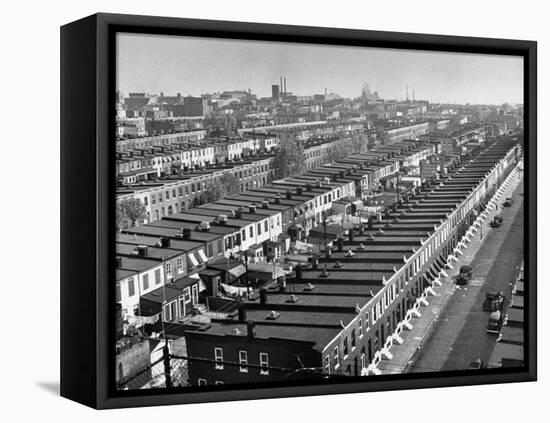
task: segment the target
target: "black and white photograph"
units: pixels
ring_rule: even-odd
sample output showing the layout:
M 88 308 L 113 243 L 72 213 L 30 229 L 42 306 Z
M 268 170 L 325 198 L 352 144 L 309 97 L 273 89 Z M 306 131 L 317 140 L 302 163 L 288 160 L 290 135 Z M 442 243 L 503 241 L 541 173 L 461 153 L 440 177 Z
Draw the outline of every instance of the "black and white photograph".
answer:
M 117 31 L 115 59 L 116 94 L 110 112 L 114 118 L 116 221 L 115 247 L 116 267 L 109 283 L 114 294 L 114 345 L 109 346 L 114 364 L 113 384 L 119 392 L 146 390 L 229 390 L 233 387 L 318 385 L 351 381 L 368 383 L 387 376 L 406 377 L 415 374 L 495 373 L 526 368 L 524 291 L 529 282 L 524 276 L 526 232 L 525 219 L 524 56 L 512 55 L 172 35 Z

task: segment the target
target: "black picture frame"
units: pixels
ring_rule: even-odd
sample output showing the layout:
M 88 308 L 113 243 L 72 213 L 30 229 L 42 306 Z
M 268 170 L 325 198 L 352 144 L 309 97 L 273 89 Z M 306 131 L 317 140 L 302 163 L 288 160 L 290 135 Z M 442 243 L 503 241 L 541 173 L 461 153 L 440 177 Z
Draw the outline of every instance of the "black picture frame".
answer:
M 536 333 L 537 276 L 536 263 L 537 228 L 536 217 L 537 43 L 530 41 L 478 38 L 234 22 L 110 14 L 96 14 L 61 27 L 61 395 L 97 409 L 329 394 L 533 381 L 537 378 Z M 114 286 L 108 283 L 114 267 L 114 183 L 114 142 L 110 142 L 114 133 L 115 76 L 114 72 L 115 50 L 114 36 L 118 32 L 203 36 L 242 39 L 440 51 L 515 55 L 524 57 L 525 185 L 526 223 L 525 254 L 526 304 L 525 325 L 525 367 L 495 371 L 459 371 L 453 372 L 378 376 L 368 380 L 354 378 L 322 384 L 299 384 L 211 387 L 200 391 L 156 390 L 116 392 L 110 382 L 114 373 L 112 350 L 114 336 L 113 313 Z

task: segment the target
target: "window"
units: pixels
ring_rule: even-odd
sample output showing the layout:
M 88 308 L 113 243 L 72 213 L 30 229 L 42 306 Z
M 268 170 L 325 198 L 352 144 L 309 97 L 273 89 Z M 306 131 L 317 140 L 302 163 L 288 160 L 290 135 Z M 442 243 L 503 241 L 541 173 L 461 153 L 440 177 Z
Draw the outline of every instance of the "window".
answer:
M 172 276 L 172 263 L 169 261 L 165 263 L 165 268 L 166 276 L 167 278 Z
M 206 379 L 200 378 L 198 380 L 198 385 L 201 386 L 206 386 L 207 384 L 207 383 Z
M 144 205 L 147 206 L 148 206 L 148 197 L 144 197 Z
M 216 348 L 214 349 L 215 357 L 215 363 L 216 361 L 215 368 L 221 370 L 222 370 L 224 366 L 223 365 L 223 349 L 221 348 Z
M 247 351 L 241 350 L 239 352 L 239 362 L 240 366 L 239 368 L 240 372 L 248 372 L 248 364 Z
M 264 232 L 267 232 L 268 230 L 268 221 L 267 219 L 264 223 Z
M 129 278 L 127 284 L 128 282 L 128 296 L 130 297 L 134 296 L 135 292 L 134 280 L 133 278 Z
M 361 318 L 358 323 L 358 334 L 360 339 L 362 338 L 363 334 L 363 319 Z
M 120 284 L 117 283 L 116 288 L 116 301 L 119 302 L 121 301 L 121 289 Z
M 180 296 L 178 299 L 180 315 L 181 317 L 185 317 L 186 315 L 186 309 L 185 305 L 184 296 Z
M 177 266 L 177 273 L 182 273 L 184 270 L 184 262 L 183 257 L 178 257 L 177 260 L 176 264 Z
M 269 364 L 269 358 L 268 353 L 262 353 L 262 351 L 259 355 L 260 359 L 260 374 L 263 375 L 268 375 L 269 373 L 269 368 L 268 370 Z
M 155 273 L 155 284 L 157 284 L 161 283 L 161 273 L 160 269 L 156 269 L 154 275 Z
M 365 353 L 362 353 L 360 357 L 361 367 L 363 369 L 367 368 L 366 357 Z
M 170 193 L 171 192 L 167 191 L 165 193 L 165 198 L 168 200 L 170 197 Z
M 190 287 L 186 287 L 184 290 L 184 294 L 185 302 L 186 304 L 190 302 L 191 302 L 191 300 Z
M 214 256 L 213 245 L 214 244 L 211 243 L 207 244 L 207 250 L 208 258 L 212 258 Z
M 339 354 L 338 347 L 337 345 L 334 349 L 334 367 L 335 369 L 339 367 Z
M 250 226 L 249 230 L 249 234 L 252 239 L 254 236 L 254 230 L 253 226 Z
M 172 310 L 171 304 L 166 304 L 164 307 L 164 321 L 170 321 L 173 319 Z
M 143 289 L 144 291 L 148 289 L 149 287 L 149 274 L 144 274 L 143 277 Z
M 257 226 L 257 231 L 258 237 L 261 233 L 261 223 L 258 223 Z
M 242 240 L 245 241 L 246 239 L 246 231 L 244 230 L 242 230 L 242 235 L 241 233 L 242 237 Z

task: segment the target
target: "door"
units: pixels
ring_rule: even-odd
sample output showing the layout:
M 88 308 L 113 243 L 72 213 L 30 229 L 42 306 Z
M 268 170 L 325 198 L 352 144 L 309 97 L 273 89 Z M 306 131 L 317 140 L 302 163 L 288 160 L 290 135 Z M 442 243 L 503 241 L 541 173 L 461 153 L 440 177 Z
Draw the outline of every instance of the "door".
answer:
M 192 304 L 193 306 L 197 304 L 198 304 L 198 285 L 196 284 L 192 286 Z

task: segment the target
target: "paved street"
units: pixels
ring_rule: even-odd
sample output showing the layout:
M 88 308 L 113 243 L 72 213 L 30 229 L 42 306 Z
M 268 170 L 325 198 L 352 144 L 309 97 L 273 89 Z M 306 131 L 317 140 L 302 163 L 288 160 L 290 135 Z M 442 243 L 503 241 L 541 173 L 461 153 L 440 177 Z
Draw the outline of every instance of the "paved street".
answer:
M 520 183 L 513 193 L 514 201 L 512 207 L 502 209 L 501 213 L 504 219 L 503 225 L 499 228 L 491 229 L 483 234 L 486 238 L 482 247 L 475 255 L 471 263 L 474 269 L 472 279 L 468 285 L 463 287 L 456 287 L 450 297 L 446 306 L 423 343 L 423 346 L 406 370 L 412 372 L 419 372 L 460 369 L 468 368 L 470 362 L 479 358 L 487 362 L 496 344 L 496 336 L 487 334 L 485 330 L 489 313 L 482 310 L 482 305 L 487 290 L 504 292 L 509 297 L 509 283 L 515 279 L 523 257 L 523 183 Z

